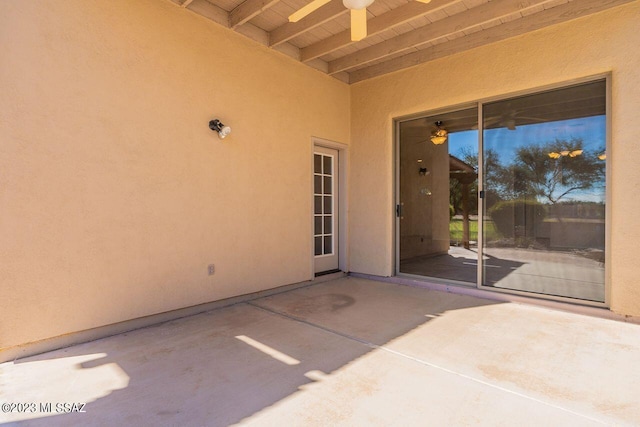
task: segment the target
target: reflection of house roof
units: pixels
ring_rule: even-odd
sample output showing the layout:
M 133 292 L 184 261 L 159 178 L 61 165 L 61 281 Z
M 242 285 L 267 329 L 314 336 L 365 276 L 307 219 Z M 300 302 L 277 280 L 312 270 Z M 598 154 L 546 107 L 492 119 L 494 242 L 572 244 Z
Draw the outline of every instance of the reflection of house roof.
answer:
M 454 156 L 449 155 L 449 164 L 450 178 L 454 178 L 463 184 L 471 184 L 477 179 L 477 175 L 474 168 L 470 165 Z
M 454 171 L 458 172 L 473 173 L 475 176 L 475 170 L 472 166 L 465 162 L 452 155 L 449 155 L 449 168 L 450 172 Z

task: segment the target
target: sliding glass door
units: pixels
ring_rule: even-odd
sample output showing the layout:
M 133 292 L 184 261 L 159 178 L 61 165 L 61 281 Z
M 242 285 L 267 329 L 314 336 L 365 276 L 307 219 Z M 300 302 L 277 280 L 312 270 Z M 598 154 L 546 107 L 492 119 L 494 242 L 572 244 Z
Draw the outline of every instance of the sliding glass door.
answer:
M 485 256 L 482 281 L 484 286 L 599 302 L 605 301 L 605 230 L 606 122 L 606 84 L 605 80 L 486 104 L 483 108 L 483 181 L 484 191 L 483 252 Z
M 398 121 L 397 224 L 397 273 L 488 289 L 575 299 L 597 303 L 605 302 L 605 241 L 607 130 L 607 82 L 603 79 L 477 105 L 459 110 Z
M 477 193 L 478 133 L 477 127 L 478 115 L 476 106 L 468 109 L 402 122 L 399 127 L 399 202 L 397 208 L 399 219 L 399 272 L 408 274 L 432 277 L 474 286 L 477 281 L 478 203 Z

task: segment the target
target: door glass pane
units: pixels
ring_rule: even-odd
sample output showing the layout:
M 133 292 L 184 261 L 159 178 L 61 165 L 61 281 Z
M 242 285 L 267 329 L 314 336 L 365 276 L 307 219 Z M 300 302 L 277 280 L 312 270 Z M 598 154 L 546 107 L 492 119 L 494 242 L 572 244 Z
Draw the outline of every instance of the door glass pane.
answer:
M 325 196 L 324 199 L 324 212 L 325 214 L 329 214 L 332 213 L 332 197 L 330 196 Z
M 606 126 L 606 84 L 604 80 L 487 104 L 483 106 L 484 222 L 484 243 L 483 284 L 492 287 L 603 302 L 604 298 Z
M 330 236 L 325 236 L 324 239 L 324 254 L 330 254 L 333 252 L 332 247 L 332 237 Z
M 471 108 L 441 115 L 415 119 L 400 123 L 399 165 L 401 217 L 399 221 L 400 227 L 399 248 L 399 269 L 401 273 L 439 278 L 475 286 L 477 282 L 477 235 L 478 231 L 477 168 L 478 151 L 477 108 Z M 449 133 L 442 142 L 430 137 L 439 130 L 435 122 L 440 122 L 440 130 L 445 130 Z
M 332 162 L 333 158 L 329 156 L 323 156 L 323 173 L 327 175 L 331 175 L 332 173 Z
M 317 214 L 322 214 L 322 197 L 320 196 L 314 196 L 314 213 Z
M 332 217 L 330 216 L 325 216 L 324 219 L 324 233 L 327 234 L 332 234 Z
M 322 156 L 318 154 L 314 154 L 314 173 L 321 174 L 322 172 Z
M 332 181 L 331 177 L 325 177 L 323 178 L 324 182 L 324 194 L 332 194 Z
M 314 237 L 315 255 L 322 255 L 323 244 L 322 241 L 322 237 Z
M 322 233 L 322 216 L 315 216 L 314 219 L 314 234 L 317 235 L 321 235 Z

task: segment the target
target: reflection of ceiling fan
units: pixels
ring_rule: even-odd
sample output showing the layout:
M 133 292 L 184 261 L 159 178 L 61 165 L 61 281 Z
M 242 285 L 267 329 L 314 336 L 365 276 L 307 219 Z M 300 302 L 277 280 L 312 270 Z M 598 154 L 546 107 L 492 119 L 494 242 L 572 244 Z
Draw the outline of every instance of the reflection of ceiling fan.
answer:
M 506 111 L 500 115 L 489 117 L 484 118 L 484 128 L 495 126 L 493 125 L 498 125 L 498 127 L 505 127 L 510 130 L 515 130 L 517 121 L 518 120 L 532 121 L 536 123 L 540 123 L 545 121 L 544 119 L 537 117 L 531 117 L 520 115 L 526 110 L 515 110 L 510 108 L 510 104 L 507 104 Z
M 430 135 L 429 139 L 418 141 L 417 144 L 425 143 L 429 141 L 435 145 L 440 145 L 447 141 L 449 132 L 444 128 L 442 121 L 436 121 L 434 126 L 427 127 L 430 131 Z
M 367 35 L 367 13 L 366 8 L 372 4 L 374 0 L 343 0 L 343 5 L 351 11 L 351 41 L 358 41 L 364 39 Z M 330 2 L 332 0 L 313 0 L 301 9 L 289 16 L 289 22 L 296 22 L 322 6 Z M 430 3 L 431 0 L 416 0 L 423 3 Z

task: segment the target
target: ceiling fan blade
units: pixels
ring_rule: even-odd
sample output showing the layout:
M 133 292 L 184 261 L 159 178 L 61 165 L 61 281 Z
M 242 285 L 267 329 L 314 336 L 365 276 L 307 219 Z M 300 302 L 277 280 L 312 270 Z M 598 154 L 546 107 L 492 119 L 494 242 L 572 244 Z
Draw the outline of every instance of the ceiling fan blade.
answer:
M 351 41 L 359 41 L 363 39 L 367 36 L 367 12 L 366 7 L 362 9 L 351 9 Z
M 332 0 L 314 0 L 288 17 L 289 22 L 296 22 L 303 18 L 324 5 L 330 2 Z
M 518 119 L 531 120 L 541 122 L 546 122 L 551 120 L 539 117 L 525 116 L 517 116 Z
M 501 120 L 503 120 L 499 117 L 486 117 L 488 118 L 484 118 L 483 123 L 484 121 L 484 126 L 489 126 L 500 123 Z
M 431 0 L 417 0 L 417 1 L 422 3 L 427 4 L 431 2 Z

